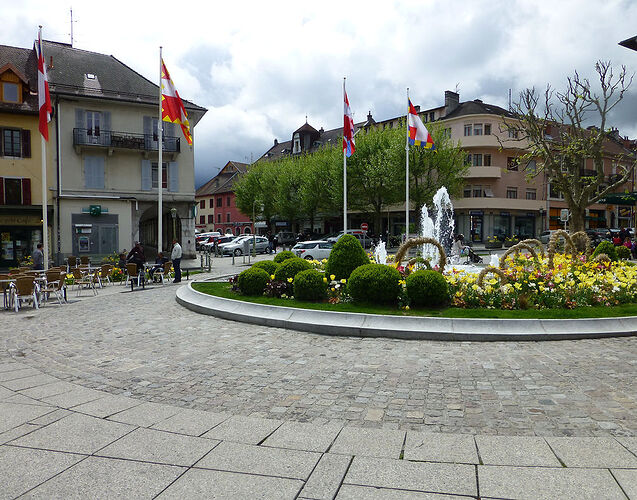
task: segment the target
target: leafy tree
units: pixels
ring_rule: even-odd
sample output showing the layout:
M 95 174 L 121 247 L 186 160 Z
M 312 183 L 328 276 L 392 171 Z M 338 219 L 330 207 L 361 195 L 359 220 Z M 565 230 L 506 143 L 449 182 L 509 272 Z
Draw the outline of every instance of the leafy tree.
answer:
M 303 217 L 301 205 L 301 187 L 304 181 L 303 170 L 303 166 L 305 158 L 293 159 L 287 158 L 275 163 L 269 168 L 276 168 L 277 172 L 277 178 L 274 190 L 276 194 L 276 214 L 289 222 L 293 228 Z
M 589 80 L 576 73 L 567 79 L 565 91 L 556 91 L 548 84 L 543 96 L 533 88 L 524 90 L 514 108 L 514 118 L 505 119 L 505 127 L 510 138 L 502 140 L 503 145 L 510 146 L 510 142 L 519 142 L 526 152 L 519 158 L 524 164 L 536 160 L 536 167 L 527 172 L 529 178 L 545 173 L 551 185 L 562 193 L 571 212 L 571 230 L 576 231 L 585 229 L 585 211 L 587 207 L 621 188 L 630 179 L 636 164 L 635 156 L 622 148 L 613 138 L 616 131 L 608 127 L 608 114 L 621 102 L 633 79 L 626 74 L 626 68 L 622 66 L 618 74 L 614 73 L 610 63 L 599 61 L 595 67 L 598 77 L 599 90 L 594 90 Z M 616 166 L 617 174 L 607 175 L 611 162 Z
M 243 214 L 253 214 L 253 209 L 256 216 L 260 216 L 268 222 L 276 213 L 276 195 L 274 187 L 277 183 L 277 169 L 266 163 L 257 163 L 249 166 L 247 172 L 235 183 L 234 187 L 236 198 L 236 205 Z

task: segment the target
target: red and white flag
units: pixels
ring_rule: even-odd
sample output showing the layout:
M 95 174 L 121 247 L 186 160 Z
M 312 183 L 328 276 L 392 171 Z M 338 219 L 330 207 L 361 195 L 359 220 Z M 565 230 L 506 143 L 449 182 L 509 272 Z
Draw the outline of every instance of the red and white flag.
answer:
M 41 27 L 38 34 L 38 39 L 36 43 L 36 48 L 38 60 L 38 90 L 39 112 L 39 129 L 44 139 L 48 141 L 49 136 L 48 131 L 48 124 L 51 120 L 51 115 L 52 109 L 45 61 L 42 48 L 41 31 Z
M 162 58 L 161 65 L 161 83 L 162 105 L 162 120 L 178 124 L 181 126 L 183 134 L 190 146 L 193 141 L 190 131 L 187 112 L 179 95 L 171 79 L 165 64 Z
M 346 156 L 349 157 L 355 152 L 354 129 L 354 125 L 349 102 L 345 89 L 345 82 L 343 83 L 344 103 L 344 117 L 343 140 L 343 150 Z

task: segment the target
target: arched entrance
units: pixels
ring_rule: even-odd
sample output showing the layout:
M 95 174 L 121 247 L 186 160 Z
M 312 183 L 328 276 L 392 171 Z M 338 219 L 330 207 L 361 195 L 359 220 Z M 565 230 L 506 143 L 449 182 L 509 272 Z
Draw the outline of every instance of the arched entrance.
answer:
M 156 258 L 158 243 L 157 245 L 158 228 L 157 207 L 153 207 L 146 210 L 140 218 L 139 227 L 139 237 L 144 249 L 147 260 L 153 260 Z M 178 214 L 173 220 L 169 206 L 164 211 L 162 221 L 162 247 L 165 252 L 171 250 L 173 238 L 180 239 L 182 233 L 181 224 L 181 220 Z

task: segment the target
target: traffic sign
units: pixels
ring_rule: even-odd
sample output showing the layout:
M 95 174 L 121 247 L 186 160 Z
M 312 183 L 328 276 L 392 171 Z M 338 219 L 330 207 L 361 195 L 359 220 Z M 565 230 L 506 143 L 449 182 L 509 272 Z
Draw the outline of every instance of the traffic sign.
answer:
M 368 224 L 366 222 L 362 222 L 360 226 L 361 230 L 366 231 L 368 230 Z

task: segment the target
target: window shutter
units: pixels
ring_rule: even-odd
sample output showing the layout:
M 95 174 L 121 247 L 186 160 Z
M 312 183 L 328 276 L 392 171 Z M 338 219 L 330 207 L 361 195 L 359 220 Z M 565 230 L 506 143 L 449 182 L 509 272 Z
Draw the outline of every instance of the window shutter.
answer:
M 2 177 L 0 177 L 0 205 L 4 205 L 5 202 L 4 197 L 4 178 Z
M 22 205 L 31 205 L 31 178 L 22 178 Z M 46 200 L 44 200 L 42 204 L 46 204 Z
M 169 180 L 168 189 L 170 191 L 175 192 L 179 191 L 178 164 L 177 162 L 169 162 L 168 167 L 168 182 Z
M 93 157 L 84 157 L 84 164 L 85 184 L 85 188 L 92 188 L 94 184 L 94 176 L 93 161 Z
M 150 191 L 152 186 L 152 173 L 151 164 L 150 160 L 142 160 L 141 171 L 141 189 L 145 191 Z
M 111 146 L 111 112 L 107 111 L 102 113 L 102 122 L 103 144 L 107 146 Z
M 97 189 L 105 189 L 105 173 L 104 171 L 105 161 L 104 157 L 93 157 L 94 173 L 94 177 L 95 183 L 93 187 Z
M 75 111 L 75 127 L 79 129 L 86 129 L 85 116 L 85 110 L 83 109 L 76 108 Z
M 150 151 L 151 147 L 151 142 L 153 138 L 152 135 L 152 120 L 150 116 L 143 116 L 143 130 L 145 141 L 145 149 Z
M 175 135 L 175 127 L 174 123 L 170 122 L 164 122 L 165 127 L 164 125 L 165 135 L 168 137 L 174 137 Z
M 21 143 L 22 141 L 22 158 L 31 158 L 31 143 L 30 130 L 23 129 L 22 132 Z

